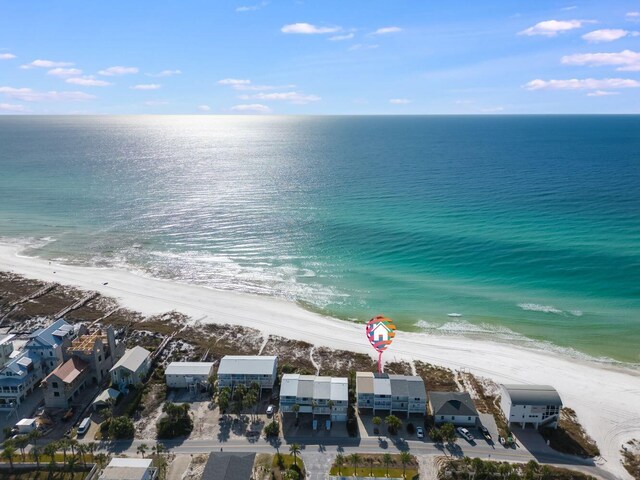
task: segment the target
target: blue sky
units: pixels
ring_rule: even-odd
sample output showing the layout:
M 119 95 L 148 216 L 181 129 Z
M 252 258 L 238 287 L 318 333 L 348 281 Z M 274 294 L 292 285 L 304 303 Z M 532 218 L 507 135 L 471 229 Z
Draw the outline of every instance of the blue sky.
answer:
M 175 114 L 327 114 L 640 113 L 640 1 L 605 1 L 485 0 L 464 1 L 390 0 L 270 0 L 148 1 L 0 0 L 0 113 Z

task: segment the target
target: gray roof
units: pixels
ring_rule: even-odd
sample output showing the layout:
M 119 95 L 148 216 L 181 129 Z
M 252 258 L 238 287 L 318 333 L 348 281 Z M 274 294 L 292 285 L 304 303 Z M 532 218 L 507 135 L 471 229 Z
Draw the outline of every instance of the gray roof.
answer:
M 277 356 L 237 356 L 227 355 L 221 359 L 218 371 L 218 375 L 240 374 L 257 375 L 273 375 L 277 361 Z
M 511 399 L 512 404 L 519 405 L 536 405 L 540 406 L 553 405 L 562 406 L 562 401 L 558 393 L 553 387 L 546 385 L 521 385 L 509 384 L 507 385 L 501 385 L 503 389 Z
M 434 416 L 438 416 L 443 415 L 448 416 L 452 416 L 456 415 L 461 416 L 478 416 L 478 413 L 470 396 L 467 392 L 430 392 L 429 397 Z
M 348 379 L 345 377 L 332 377 L 292 374 L 283 374 L 281 382 L 280 396 L 315 399 L 319 400 L 348 401 Z
M 406 377 L 403 375 L 389 375 L 392 396 L 404 397 L 408 397 L 409 392 Z
M 415 376 L 408 376 L 407 381 L 408 389 L 410 398 L 420 398 L 426 400 L 427 396 L 424 382 L 422 378 Z
M 172 362 L 165 368 L 165 375 L 183 375 L 187 376 L 192 375 L 210 375 L 212 371 L 214 364 L 213 362 Z
M 45 346 L 54 346 L 60 344 L 63 339 L 74 331 L 73 327 L 64 320 L 60 319 L 46 327 L 35 331 L 29 335 L 30 339 Z
M 209 457 L 201 478 L 203 480 L 249 480 L 252 476 L 255 457 L 255 453 L 212 452 Z
M 126 369 L 134 373 L 139 369 L 146 359 L 150 357 L 151 353 L 147 350 L 139 346 L 137 346 L 132 349 L 127 350 L 117 363 L 111 368 L 111 371 L 121 367 Z
M 98 479 L 100 480 L 142 480 L 146 474 L 152 467 L 152 459 L 147 459 L 113 458 Z

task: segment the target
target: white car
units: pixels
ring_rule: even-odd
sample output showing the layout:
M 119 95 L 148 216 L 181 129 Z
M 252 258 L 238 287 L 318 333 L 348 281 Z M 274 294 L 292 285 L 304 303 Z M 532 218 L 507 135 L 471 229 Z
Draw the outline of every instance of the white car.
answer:
M 269 405 L 266 410 L 266 414 L 269 416 L 273 415 L 275 410 L 275 406 L 273 405 Z
M 458 427 L 456 430 L 462 437 L 471 442 L 472 440 L 473 442 L 474 438 L 470 432 L 469 431 L 469 430 L 463 427 Z
M 424 438 L 424 431 L 422 427 L 417 427 L 416 432 L 416 434 L 417 438 L 422 439 Z

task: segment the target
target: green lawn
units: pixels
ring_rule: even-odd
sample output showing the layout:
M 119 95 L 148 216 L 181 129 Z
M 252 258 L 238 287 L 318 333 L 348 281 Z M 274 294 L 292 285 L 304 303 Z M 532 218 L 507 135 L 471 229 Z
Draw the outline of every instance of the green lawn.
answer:
M 283 468 L 278 465 L 278 456 L 277 454 L 273 456 L 272 467 L 272 472 L 276 480 L 282 479 L 282 473 L 287 470 L 292 468 L 294 465 L 294 456 L 289 454 L 281 454 L 283 464 Z M 298 469 L 301 474 L 301 478 L 304 478 L 305 476 L 304 464 L 300 455 L 298 453 L 296 464 Z
M 364 477 L 380 477 L 384 478 L 387 477 L 387 471 L 385 467 L 378 467 L 374 466 L 372 470 L 369 466 L 357 467 L 357 476 Z M 354 470 L 352 466 L 343 466 L 340 470 L 340 474 L 337 467 L 333 466 L 330 471 L 330 475 L 348 477 L 354 475 Z M 394 478 L 403 478 L 403 468 L 398 468 L 390 467 L 388 471 L 388 476 Z M 406 468 L 406 478 L 411 479 L 418 475 L 418 470 L 411 468 Z
M 412 456 L 404 469 L 400 460 L 400 455 L 396 454 L 391 455 L 391 460 L 388 466 L 384 464 L 384 458 L 383 454 L 361 454 L 357 465 L 356 476 L 365 477 L 376 477 L 383 478 L 387 477 L 402 478 L 404 473 L 404 478 L 411 479 L 418 475 L 418 466 L 416 458 Z M 347 477 L 354 476 L 354 472 L 353 463 L 349 455 L 344 456 L 344 463 L 340 468 L 334 463 L 330 470 L 330 475 Z
M 68 472 L 58 472 L 38 471 L 31 471 L 33 472 L 15 473 L 1 473 L 0 476 L 3 480 L 83 480 L 86 476 L 88 472 L 76 472 L 72 473 Z

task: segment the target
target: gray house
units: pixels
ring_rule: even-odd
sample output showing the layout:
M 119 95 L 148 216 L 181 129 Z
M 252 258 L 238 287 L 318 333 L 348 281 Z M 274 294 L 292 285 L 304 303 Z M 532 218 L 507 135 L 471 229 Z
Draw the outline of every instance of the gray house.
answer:
M 435 424 L 451 423 L 457 426 L 475 426 L 479 419 L 479 415 L 471 398 L 467 392 L 429 392 L 429 404 L 434 420 Z
M 425 415 L 426 410 L 427 396 L 424 382 L 421 377 L 380 373 L 362 372 L 356 372 L 356 388 L 358 409 L 362 411 L 371 409 L 374 415 L 380 411 L 395 413 L 402 413 L 406 415 L 415 414 Z
M 519 423 L 523 428 L 528 424 L 532 424 L 536 429 L 540 426 L 546 426 L 556 428 L 559 420 L 560 411 L 563 405 L 560 397 L 558 393 L 553 387 L 546 385 L 501 385 L 502 392 L 501 399 L 501 407 L 509 425 L 513 423 Z
M 253 478 L 253 469 L 256 453 L 234 452 L 212 452 L 209 457 L 204 469 L 201 480 L 248 480 Z

